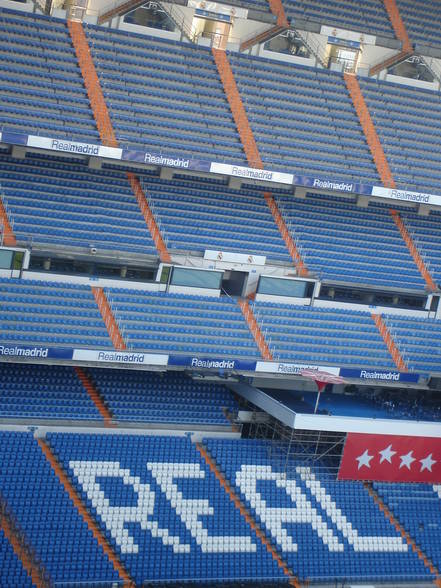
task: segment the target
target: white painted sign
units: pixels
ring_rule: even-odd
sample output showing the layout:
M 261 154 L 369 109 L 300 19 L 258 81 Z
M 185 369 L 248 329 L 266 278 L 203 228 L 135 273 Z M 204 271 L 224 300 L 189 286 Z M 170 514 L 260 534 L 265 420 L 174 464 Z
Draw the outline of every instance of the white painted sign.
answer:
M 301 375 L 301 370 L 306 370 L 325 371 L 331 374 L 338 375 L 340 371 L 340 367 L 320 366 L 304 364 L 298 364 L 279 362 L 269 362 L 257 361 L 255 372 L 279 373 L 287 375 Z
M 212 162 L 210 168 L 210 172 L 242 178 L 245 180 L 255 180 L 292 185 L 294 179 L 293 174 L 278 172 L 246 167 L 214 162 Z
M 437 206 L 441 206 L 441 196 L 427 193 L 417 192 L 407 190 L 391 189 L 378 186 L 374 186 L 372 189 L 372 196 L 410 202 L 412 203 L 425 204 Z
M 121 160 L 122 155 L 122 149 L 85 143 L 71 141 L 67 140 L 55 139 L 29 135 L 26 146 L 52 150 L 65 153 L 87 155 Z
M 261 256 L 249 254 L 243 254 L 221 251 L 209 250 L 205 250 L 204 259 L 212 261 L 225 262 L 230 262 L 244 264 L 248 264 L 264 266 L 266 262 L 266 256 Z
M 160 365 L 165 366 L 168 362 L 168 355 L 158 354 L 151 354 L 122 351 L 115 351 L 75 349 L 73 353 L 73 359 L 80 361 L 88 361 L 108 363 L 114 363 L 148 365 Z

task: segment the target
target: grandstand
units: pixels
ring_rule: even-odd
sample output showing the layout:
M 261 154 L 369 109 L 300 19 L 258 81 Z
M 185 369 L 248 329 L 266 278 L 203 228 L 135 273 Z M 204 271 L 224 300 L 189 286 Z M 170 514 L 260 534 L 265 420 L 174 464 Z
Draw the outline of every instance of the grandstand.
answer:
M 441 60 L 438 3 L 404 0 L 228 0 L 116 1 L 0 0 L 0 586 L 47 588 L 181 587 L 354 586 L 415 588 L 441 585 L 441 186 L 440 164 Z

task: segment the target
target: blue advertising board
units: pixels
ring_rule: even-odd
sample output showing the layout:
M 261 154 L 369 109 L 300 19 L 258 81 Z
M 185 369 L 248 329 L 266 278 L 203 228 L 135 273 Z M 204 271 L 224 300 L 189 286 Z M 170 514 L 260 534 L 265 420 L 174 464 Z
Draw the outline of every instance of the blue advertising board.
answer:
M 256 365 L 256 361 L 251 361 L 234 359 L 216 358 L 210 358 L 197 356 L 169 355 L 168 365 L 190 367 L 194 369 L 206 369 L 229 370 L 234 370 L 255 371 Z
M 74 350 L 71 348 L 36 346 L 20 346 L 12 344 L 0 344 L 0 356 L 5 357 L 41 358 L 44 359 L 48 358 L 57 359 L 72 359 Z
M 419 380 L 420 374 L 416 373 L 406 373 L 395 371 L 384 370 L 384 371 L 373 369 L 364 369 L 342 368 L 341 367 L 339 375 L 343 377 L 377 381 L 391 382 L 395 381 L 411 383 L 417 383 Z

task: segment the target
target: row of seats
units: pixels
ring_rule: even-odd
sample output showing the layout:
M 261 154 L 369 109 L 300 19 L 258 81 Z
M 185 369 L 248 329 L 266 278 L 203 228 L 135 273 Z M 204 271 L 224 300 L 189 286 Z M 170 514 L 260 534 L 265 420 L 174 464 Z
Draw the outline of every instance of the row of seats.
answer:
M 441 8 L 437 2 L 432 2 L 428 3 L 423 0 L 397 0 L 397 5 L 411 41 L 417 44 L 428 45 L 440 49 L 441 43 L 439 32 L 441 25 Z
M 96 582 L 98 578 L 103 582 L 118 581 L 119 577 L 103 550 L 71 501 L 31 433 L 17 433 L 0 431 L 0 439 L 2 450 L 0 457 L 0 492 L 17 524 L 32 547 L 38 562 L 42 562 L 53 583 Z
M 389 352 L 370 314 L 366 312 L 325 308 L 297 307 L 265 302 L 254 302 L 253 310 L 259 322 L 264 325 L 266 339 L 271 342 L 274 357 L 283 361 L 349 366 L 373 366 L 389 369 L 396 369 Z
M 295 21 L 297 19 L 307 20 L 321 24 L 343 28 L 362 33 L 366 33 L 388 37 L 394 37 L 394 33 L 389 19 L 383 3 L 379 0 L 368 0 L 362 3 L 346 2 L 343 0 L 333 0 L 329 3 L 322 0 L 283 0 L 283 5 L 288 16 Z
M 0 315 L 3 343 L 25 345 L 69 346 L 82 347 L 111 348 L 112 343 L 90 287 L 79 285 L 18 279 L 0 278 Z
M 3 529 L 0 529 L 0 585 L 6 588 L 14 588 L 18 586 L 25 588 L 32 588 L 33 584 L 30 577 L 24 568 L 21 561 L 17 556 L 11 544 L 5 535 Z
M 269 168 L 286 170 L 297 174 L 336 178 L 340 181 L 379 184 L 378 175 L 342 75 L 332 71 L 278 62 L 262 58 L 229 52 L 229 59 L 264 165 Z
M 437 372 L 441 370 L 441 325 L 440 321 L 433 319 L 425 319 L 410 317 L 402 317 L 394 315 L 385 315 L 385 322 L 395 341 L 402 356 L 405 360 L 410 368 L 416 371 L 429 372 Z
M 98 143 L 99 137 L 67 26 L 64 20 L 34 15 L 0 8 L 0 78 L 1 82 L 0 103 L 0 127 L 32 134 Z
M 157 255 L 156 249 L 124 170 L 106 167 L 102 170 L 89 170 L 87 161 L 47 156 L 37 153 L 28 153 L 24 159 L 16 159 L 4 152 L 0 152 L 0 181 L 4 203 L 8 209 L 18 241 L 25 244 L 33 243 L 54 247 L 89 248 L 94 247 L 99 251 L 124 252 L 140 254 Z
M 140 254 L 157 255 L 155 246 L 124 171 L 114 166 L 105 165 L 102 170 L 90 170 L 85 162 L 30 153 L 22 161 L 0 151 L 0 181 L 3 191 L 3 198 L 19 242 L 51 246 L 68 245 L 73 248 L 94 247 L 101 251 L 122 251 Z M 396 227 L 387 207 L 373 202 L 366 208 L 360 208 L 349 198 L 310 194 L 303 200 L 281 190 L 274 195 L 309 269 L 326 280 L 400 288 L 422 290 L 425 284 Z M 151 207 L 170 251 L 200 253 L 208 249 L 266 256 L 269 261 L 291 263 L 288 251 L 264 198 L 261 187 L 244 185 L 240 190 L 229 188 L 226 180 L 176 175 L 172 180 L 160 179 L 157 172 L 144 172 L 141 179 Z M 441 279 L 441 254 L 439 213 L 432 213 L 427 219 L 401 206 L 400 213 L 424 256 L 435 280 Z M 375 264 L 371 259 L 375 249 Z
M 210 297 L 118 288 L 106 288 L 105 293 L 129 349 L 146 352 L 169 353 L 248 359 L 261 359 L 258 348 L 236 300 L 230 297 L 214 298 Z M 389 352 L 369 312 L 262 302 L 253 302 L 252 308 L 276 360 L 345 366 L 396 369 Z M 94 348 L 112 348 L 111 341 L 90 287 L 64 283 L 2 278 L 0 282 L 0 318 L 3 333 L 2 342 L 9 345 L 30 345 L 67 346 Z M 421 372 L 441 373 L 441 355 L 438 351 L 441 334 L 440 320 L 386 314 L 384 320 L 409 369 Z
M 144 350 L 159 352 L 195 353 L 227 357 L 246 358 L 258 358 L 259 354 L 256 344 L 239 307 L 236 301 L 229 297 L 219 298 L 186 295 L 174 296 L 160 292 L 135 291 L 126 289 L 106 288 L 105 292 L 112 305 L 114 316 L 119 321 L 131 348 L 139 351 Z
M 321 582 L 344 578 L 348 581 L 360 580 L 361 575 L 366 582 L 416 581 L 430 578 L 430 573 L 374 503 L 361 482 L 339 481 L 322 469 L 307 467 L 304 462 L 290 460 L 289 474 L 285 473 L 285 459 L 278 461 L 274 442 L 254 440 L 227 440 L 207 439 L 205 443 L 210 453 L 257 521 L 281 551 L 284 559 L 290 568 L 296 571 L 300 579 Z
M 441 175 L 439 168 L 441 157 L 439 153 L 440 143 L 439 138 L 441 105 L 438 92 L 395 84 L 363 77 L 359 79 L 361 89 L 393 175 L 398 187 L 406 188 L 420 192 L 437 193 L 441 190 Z
M 106 29 L 88 25 L 87 34 L 117 137 L 120 145 L 130 145 L 155 151 L 163 151 L 180 156 L 222 160 L 240 163 L 245 163 L 243 151 L 211 52 L 208 48 L 194 46 L 187 43 L 170 42 L 164 39 Z
M 229 390 L 219 383 L 194 380 L 180 372 L 158 373 L 154 372 L 92 368 L 87 372 L 114 420 L 120 423 L 144 423 L 148 422 L 224 426 L 229 424 L 226 414 L 237 411 L 237 404 Z M 0 363 L 0 418 L 20 420 L 27 419 L 52 420 L 81 420 L 102 421 L 100 413 L 72 367 L 6 363 Z
M 439 488 L 428 484 L 387 484 L 376 482 L 374 487 L 405 529 L 416 541 L 425 554 L 429 557 L 437 568 L 441 568 L 441 522 L 440 495 Z
M 110 370 L 95 368 L 87 370 L 114 418 L 120 422 L 157 422 L 185 424 L 228 425 L 225 412 L 237 411 L 237 404 L 229 390 L 223 385 L 213 382 L 197 381 L 179 372 L 157 373 L 153 372 L 122 370 Z
M 358 207 L 355 202 L 343 197 L 308 194 L 305 200 L 286 195 L 278 197 L 278 203 L 301 249 L 303 258 L 308 268 L 327 280 L 360 283 L 390 287 L 423 290 L 425 283 L 410 254 L 387 208 L 372 202 L 365 208 Z
M 271 554 L 233 503 L 189 437 L 113 434 L 47 433 L 45 440 L 82 501 L 128 573 L 138 585 L 151 581 L 279 581 L 288 579 Z M 301 581 L 332 583 L 342 578 L 354 582 L 406 582 L 431 581 L 431 573 L 376 505 L 361 482 L 339 481 L 319 467 L 310 468 L 302 460 L 294 463 L 288 477 L 276 458 L 274 441 L 207 438 L 204 446 L 286 564 Z M 0 491 L 12 514 L 53 582 L 110 582 L 119 580 L 117 572 L 66 493 L 31 433 L 0 432 L 2 451 L 0 458 Z M 376 486 L 390 507 L 427 554 L 439 566 L 439 492 L 437 487 L 383 484 Z

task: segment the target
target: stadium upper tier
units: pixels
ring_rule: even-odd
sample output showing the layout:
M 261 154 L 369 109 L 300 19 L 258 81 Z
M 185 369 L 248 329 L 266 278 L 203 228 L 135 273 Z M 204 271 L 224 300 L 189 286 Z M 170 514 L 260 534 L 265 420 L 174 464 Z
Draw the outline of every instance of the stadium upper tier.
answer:
M 351 182 L 379 183 L 378 175 L 342 75 L 332 71 L 278 62 L 271 60 L 230 52 L 229 57 L 234 74 L 262 160 L 268 168 L 289 170 L 293 174 L 324 175 Z
M 359 32 L 394 38 L 394 32 L 382 0 L 365 0 L 361 2 L 354 0 L 334 0 L 330 1 L 318 0 L 282 0 L 287 16 L 291 18 L 295 26 L 296 19 L 306 20 Z
M 99 142 L 99 135 L 95 124 L 81 73 L 65 21 L 58 19 L 0 8 L 0 127 L 35 134 L 39 134 L 62 139 L 72 139 L 93 143 Z
M 359 81 L 361 89 L 393 175 L 398 186 L 430 193 L 441 193 L 441 120 L 441 105 L 439 93 L 432 91 L 379 81 L 361 77 Z
M 416 44 L 428 45 L 441 49 L 441 39 L 440 35 L 441 25 L 441 7 L 440 3 L 436 1 L 428 2 L 424 0 L 396 0 L 397 5 L 412 42 Z
M 165 151 L 178 156 L 226 160 L 237 163 L 245 163 L 245 157 L 211 51 L 207 48 L 185 43 L 89 26 L 87 32 L 94 60 L 119 144 L 130 145 L 156 151 Z
M 234 398 L 225 386 L 212 382 L 196 381 L 180 372 L 157 373 L 144 371 L 110 370 L 96 368 L 86 371 L 109 411 L 113 420 L 119 423 L 171 423 L 201 425 L 230 425 L 223 410 L 231 411 L 238 408 Z M 102 417 L 73 368 L 65 366 L 27 365 L 0 363 L 0 418 L 51 420 L 78 420 L 101 421 Z
M 135 147 L 172 156 L 222 161 L 245 165 L 246 160 L 233 117 L 211 51 L 206 47 L 89 25 L 86 29 L 94 61 L 120 147 Z M 341 73 L 229 52 L 233 71 L 262 160 L 267 168 L 354 183 L 380 184 L 379 177 Z M 0 67 L 3 82 L 0 94 L 0 127 L 52 137 L 74 138 L 89 142 L 100 142 L 77 60 L 65 21 L 0 9 L 0 25 L 5 30 L 0 46 L 4 57 Z M 438 93 L 361 78 L 361 86 L 398 186 L 424 191 L 441 191 L 441 175 L 435 170 L 440 161 L 438 135 L 440 106 Z

